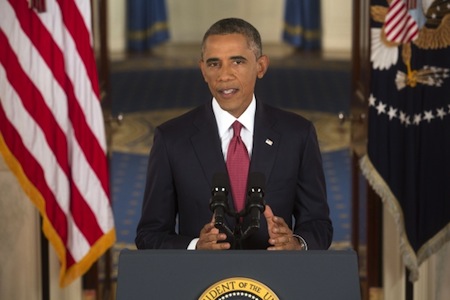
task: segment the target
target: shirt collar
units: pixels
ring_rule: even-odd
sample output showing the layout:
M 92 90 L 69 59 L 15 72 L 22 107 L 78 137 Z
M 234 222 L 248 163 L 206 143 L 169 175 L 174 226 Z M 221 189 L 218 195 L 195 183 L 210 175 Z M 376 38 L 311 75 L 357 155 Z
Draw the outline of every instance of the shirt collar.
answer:
M 237 120 L 243 125 L 246 130 L 248 130 L 253 136 L 254 122 L 254 118 L 256 110 L 256 100 L 253 94 L 253 98 L 250 104 L 244 112 L 240 117 L 236 119 L 236 118 L 226 111 L 222 109 L 214 97 L 212 101 L 212 106 L 213 110 L 216 120 L 220 137 L 222 138 L 224 134 L 228 131 L 233 123 Z

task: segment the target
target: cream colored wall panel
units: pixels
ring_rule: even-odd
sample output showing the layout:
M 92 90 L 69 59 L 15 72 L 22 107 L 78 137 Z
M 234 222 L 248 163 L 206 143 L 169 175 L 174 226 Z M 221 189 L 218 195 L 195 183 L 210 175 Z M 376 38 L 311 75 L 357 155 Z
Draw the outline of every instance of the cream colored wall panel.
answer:
M 237 17 L 244 18 L 258 28 L 265 42 L 279 42 L 281 38 L 282 23 L 284 7 L 284 0 L 217 0 L 213 1 L 209 0 L 193 0 L 189 1 L 181 0 L 166 0 L 171 33 L 171 41 L 175 43 L 187 43 L 198 42 L 211 24 L 220 19 L 230 17 Z
M 40 261 L 40 252 L 39 217 L 37 211 L 28 198 L 26 197 L 16 179 L 4 162 L 3 158 L 0 154 L 0 241 L 0 299 L 21 299 L 38 300 L 41 298 Z
M 108 44 L 110 52 L 115 53 L 119 53 L 125 51 L 126 47 L 126 0 L 115 0 L 113 1 L 108 1 L 107 3 L 108 7 L 107 8 L 108 38 Z
M 41 258 L 40 247 L 40 220 L 38 211 L 23 191 L 16 178 L 11 172 L 0 155 L 0 251 L 0 299 L 17 299 L 42 300 Z M 82 300 L 81 280 L 77 280 L 69 286 L 63 289 L 59 288 L 59 262 L 53 250 L 50 246 L 50 299 L 65 300 Z
M 405 286 L 406 274 L 399 247 L 399 240 L 395 222 L 391 214 L 385 206 L 383 213 L 383 282 L 384 300 L 405 300 Z M 419 269 L 419 278 L 414 284 L 414 300 L 427 300 L 429 299 L 440 300 L 448 299 L 450 292 L 450 287 L 447 282 L 450 282 L 450 243 L 446 243 L 440 250 L 421 265 Z
M 352 38 L 351 34 L 352 30 L 352 0 L 342 0 L 338 1 L 334 0 L 321 0 L 322 2 L 321 8 L 323 32 L 323 49 L 326 51 L 351 51 L 351 42 Z
M 68 286 L 64 288 L 60 288 L 59 284 L 59 280 L 60 264 L 58 259 L 56 253 L 52 247 L 49 247 L 49 260 L 50 282 L 50 299 L 59 300 L 83 300 L 82 287 L 82 282 L 81 277 L 75 280 Z
M 405 299 L 405 269 L 400 256 L 399 241 L 396 229 L 395 221 L 385 205 L 383 207 L 383 275 L 383 284 L 384 300 L 400 300 Z
M 284 14 L 284 0 L 166 0 L 171 37 L 170 42 L 175 43 L 199 43 L 204 33 L 211 24 L 219 19 L 227 17 L 239 17 L 247 20 L 258 28 L 262 36 L 264 43 L 277 43 L 281 42 Z M 352 15 L 351 0 L 322 0 L 323 48 L 328 51 L 351 51 L 351 21 Z M 125 0 L 115 0 L 108 3 L 108 9 L 109 27 L 108 32 L 109 46 L 111 53 L 119 53 L 125 51 L 125 37 L 126 15 Z

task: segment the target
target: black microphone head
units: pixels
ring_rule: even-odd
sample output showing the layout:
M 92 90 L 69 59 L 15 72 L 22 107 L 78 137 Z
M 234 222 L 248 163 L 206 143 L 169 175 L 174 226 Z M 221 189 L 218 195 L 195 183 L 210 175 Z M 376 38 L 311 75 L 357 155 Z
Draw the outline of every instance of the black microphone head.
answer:
M 216 221 L 223 218 L 223 214 L 228 211 L 228 199 L 227 199 L 229 187 L 229 181 L 227 173 L 214 173 L 212 181 L 212 189 L 211 194 L 212 196 L 210 200 L 210 210 L 216 214 Z M 219 221 L 220 224 L 223 221 Z
M 261 190 L 264 191 L 265 189 L 265 185 L 266 181 L 265 176 L 263 173 L 259 172 L 251 172 L 248 177 L 248 188 L 249 188 L 248 192 L 251 193 L 252 191 L 252 189 L 256 188 Z
M 253 172 L 249 174 L 248 181 L 248 194 L 246 204 L 246 213 L 250 213 L 253 214 L 255 207 L 260 213 L 264 212 L 265 208 L 264 194 L 265 186 L 265 177 L 263 173 L 257 172 Z
M 212 182 L 212 192 L 213 194 L 220 191 L 221 192 L 225 192 L 225 194 L 227 194 L 229 189 L 229 179 L 227 174 L 222 172 L 218 172 L 213 175 Z

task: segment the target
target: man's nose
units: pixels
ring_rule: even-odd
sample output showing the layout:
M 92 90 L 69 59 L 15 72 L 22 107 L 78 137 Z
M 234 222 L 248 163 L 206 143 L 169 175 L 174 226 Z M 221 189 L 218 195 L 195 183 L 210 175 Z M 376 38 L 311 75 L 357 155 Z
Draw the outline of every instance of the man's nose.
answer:
M 219 72 L 219 80 L 222 81 L 228 81 L 233 79 L 234 77 L 234 71 L 230 64 L 223 64 Z

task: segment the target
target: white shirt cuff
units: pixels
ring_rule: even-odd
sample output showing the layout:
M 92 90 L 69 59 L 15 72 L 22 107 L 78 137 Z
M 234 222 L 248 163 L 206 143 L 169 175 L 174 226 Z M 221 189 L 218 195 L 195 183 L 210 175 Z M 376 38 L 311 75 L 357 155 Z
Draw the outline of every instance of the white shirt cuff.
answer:
M 196 246 L 199 239 L 200 238 L 196 238 L 192 240 L 189 244 L 187 248 L 187 250 L 196 250 Z

